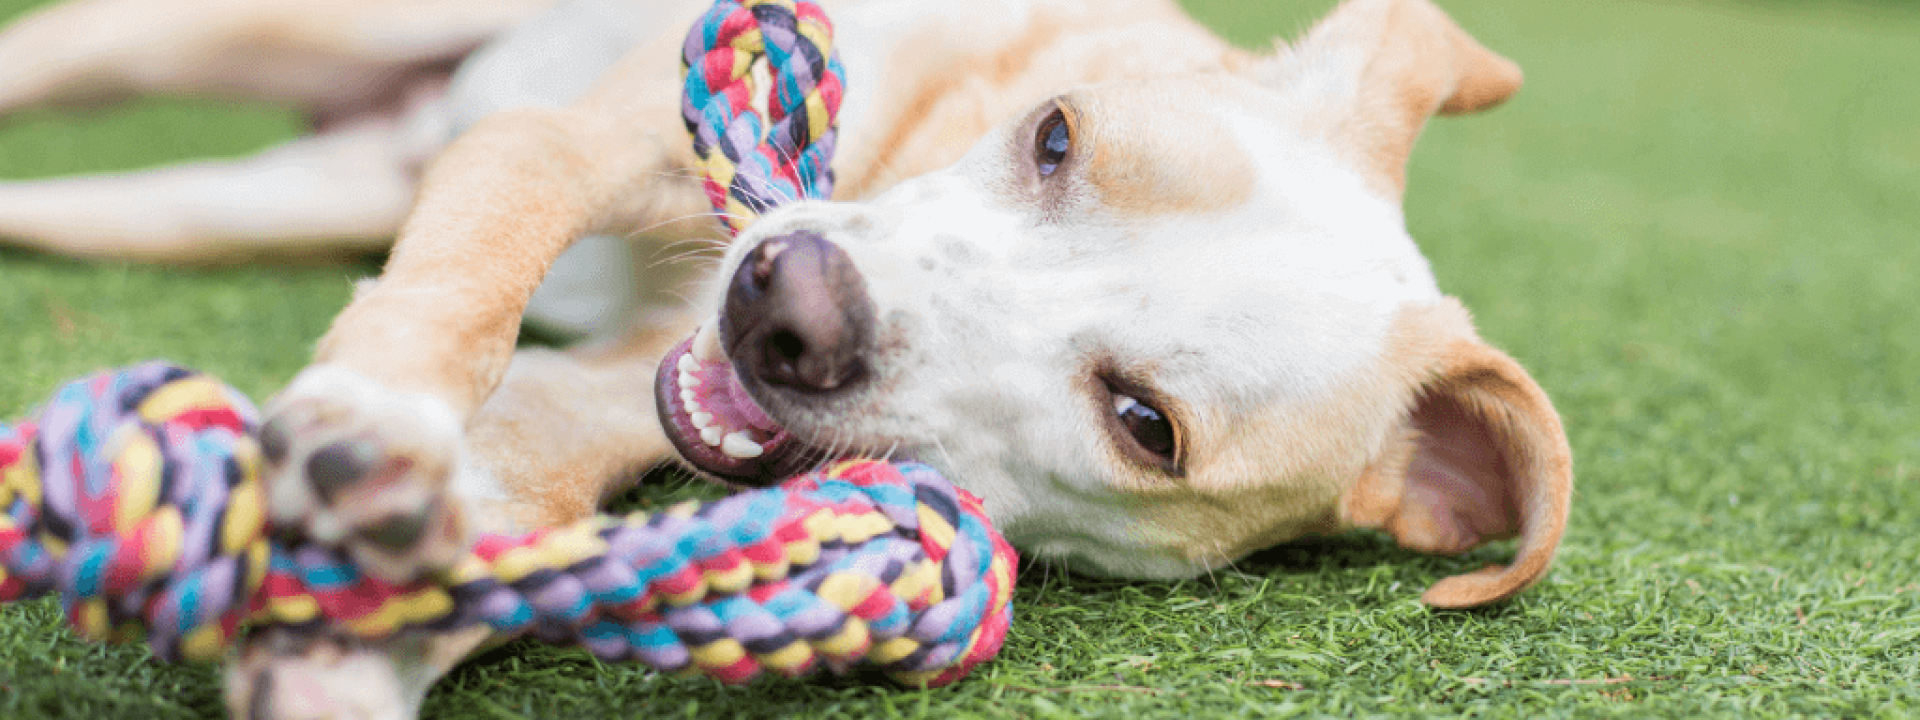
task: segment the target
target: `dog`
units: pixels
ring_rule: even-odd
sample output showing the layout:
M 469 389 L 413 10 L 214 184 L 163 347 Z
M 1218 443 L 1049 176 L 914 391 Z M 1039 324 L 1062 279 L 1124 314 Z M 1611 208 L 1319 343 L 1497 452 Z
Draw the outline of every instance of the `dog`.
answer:
M 1481 45 L 1427 0 L 1346 0 L 1296 42 L 1253 53 L 1227 45 L 1165 0 L 828 1 L 847 71 L 834 202 L 794 202 L 770 212 L 729 244 L 717 240 L 679 117 L 679 34 L 708 3 L 648 3 L 651 38 L 631 49 L 573 104 L 499 109 L 476 120 L 427 165 L 383 275 L 362 285 L 317 346 L 314 359 L 269 406 L 264 433 L 272 521 L 345 548 L 370 573 L 397 580 L 446 567 L 476 531 L 518 530 L 577 519 L 667 456 L 721 482 L 756 486 L 832 457 L 874 454 L 927 462 L 982 499 L 994 522 L 1023 553 L 1087 572 L 1133 578 L 1188 578 L 1289 538 L 1375 527 L 1415 551 L 1456 554 L 1502 538 L 1518 538 L 1512 562 L 1437 581 L 1421 598 L 1434 608 L 1468 608 L 1507 599 L 1546 574 L 1565 527 L 1572 490 L 1571 450 L 1550 399 L 1518 363 L 1480 339 L 1461 303 L 1443 294 L 1404 226 L 1405 161 L 1430 115 L 1476 113 L 1505 101 L 1522 83 L 1518 66 Z M 257 634 L 228 667 L 228 698 L 236 714 L 260 717 L 411 716 L 431 682 L 487 638 L 473 631 L 368 645 Z M 515 347 L 529 299 L 562 252 L 583 235 L 639 233 L 642 246 L 697 248 L 690 260 L 649 265 L 623 329 L 564 350 Z

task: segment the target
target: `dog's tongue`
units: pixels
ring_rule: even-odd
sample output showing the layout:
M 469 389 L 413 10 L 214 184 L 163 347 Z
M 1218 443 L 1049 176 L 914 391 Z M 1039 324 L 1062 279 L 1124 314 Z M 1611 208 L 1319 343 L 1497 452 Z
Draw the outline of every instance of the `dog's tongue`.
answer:
M 705 330 L 671 350 L 662 361 L 656 380 L 656 403 L 664 432 L 683 458 L 699 469 L 727 483 L 751 485 L 768 482 L 803 468 L 811 457 L 803 446 L 749 397 L 724 354 L 717 349 L 716 333 Z
M 704 412 L 712 417 L 714 426 L 730 431 L 747 430 L 758 441 L 765 441 L 783 428 L 769 417 L 746 393 L 734 373 L 733 367 L 727 362 L 702 361 L 689 351 L 677 361 L 683 406 L 688 407 L 689 413 Z M 687 389 L 692 391 L 692 399 L 697 406 L 687 403 Z M 689 386 L 685 378 L 693 378 L 696 382 Z

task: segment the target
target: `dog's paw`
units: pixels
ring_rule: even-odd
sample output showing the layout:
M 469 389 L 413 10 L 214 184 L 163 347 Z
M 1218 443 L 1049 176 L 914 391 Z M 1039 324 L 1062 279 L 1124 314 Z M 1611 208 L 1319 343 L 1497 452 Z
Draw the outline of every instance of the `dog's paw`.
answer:
M 231 658 L 226 669 L 226 696 L 231 717 L 252 720 L 317 720 L 324 719 L 403 720 L 414 716 L 417 701 L 411 703 L 402 668 L 390 654 L 342 637 L 301 637 L 280 628 L 265 628 L 250 635 L 242 650 Z
M 277 529 L 302 533 L 308 540 L 343 548 L 360 568 L 388 582 L 402 582 L 446 569 L 465 552 L 467 537 L 464 509 L 453 482 L 466 461 L 460 425 L 454 413 L 437 397 L 394 393 L 348 370 L 318 365 L 303 372 L 270 404 L 261 435 L 271 518 Z
M 255 629 L 229 658 L 225 668 L 225 697 L 231 718 L 261 720 L 410 720 L 417 717 L 431 685 L 486 641 L 490 631 L 483 626 L 445 633 L 409 633 L 372 643 L 337 634 L 271 626 Z

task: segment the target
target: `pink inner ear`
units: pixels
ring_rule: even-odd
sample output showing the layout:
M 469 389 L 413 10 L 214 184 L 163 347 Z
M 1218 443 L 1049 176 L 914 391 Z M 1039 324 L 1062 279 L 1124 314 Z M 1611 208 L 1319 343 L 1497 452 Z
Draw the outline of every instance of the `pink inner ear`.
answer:
M 1517 490 L 1507 459 L 1490 431 L 1488 421 L 1448 394 L 1437 394 L 1424 397 L 1410 419 L 1418 433 L 1415 452 L 1409 462 L 1401 504 L 1388 529 L 1402 545 L 1422 552 L 1461 553 L 1485 542 L 1513 536 L 1519 530 L 1520 518 L 1517 507 Z

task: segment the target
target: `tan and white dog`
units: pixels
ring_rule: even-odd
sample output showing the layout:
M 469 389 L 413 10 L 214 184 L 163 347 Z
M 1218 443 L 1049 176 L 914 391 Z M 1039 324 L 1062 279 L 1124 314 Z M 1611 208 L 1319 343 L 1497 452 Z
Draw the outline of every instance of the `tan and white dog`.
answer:
M 1443 295 L 1404 226 L 1400 205 L 1408 153 L 1429 115 L 1481 111 L 1518 90 L 1519 69 L 1477 43 L 1427 0 L 1349 0 L 1299 41 L 1260 55 L 1229 47 L 1164 0 L 871 0 L 828 4 L 849 76 L 839 149 L 837 203 L 791 203 L 764 217 L 712 262 L 672 262 L 650 268 L 630 331 L 564 352 L 514 347 L 527 301 L 561 251 L 585 234 L 645 232 L 644 244 L 714 237 L 678 113 L 680 32 L 707 3 L 693 0 L 657 7 L 658 38 L 632 51 L 576 104 L 489 113 L 432 162 L 382 278 L 364 285 L 321 342 L 314 362 L 272 404 L 266 433 L 274 519 L 345 546 L 374 571 L 399 578 L 444 565 L 473 533 L 577 519 L 673 449 L 700 472 L 749 485 L 839 454 L 885 454 L 925 461 L 983 498 L 997 525 L 1028 554 L 1091 572 L 1142 578 L 1190 577 L 1291 537 L 1379 527 L 1413 550 L 1454 554 L 1500 538 L 1519 537 L 1512 563 L 1438 581 L 1422 597 L 1436 607 L 1471 607 L 1510 597 L 1546 573 L 1566 521 L 1573 477 L 1566 438 L 1548 397 L 1516 362 L 1479 339 L 1460 303 Z M 484 639 L 470 633 L 366 646 L 258 637 L 228 674 L 234 708 L 261 717 L 411 714 L 429 683 Z

